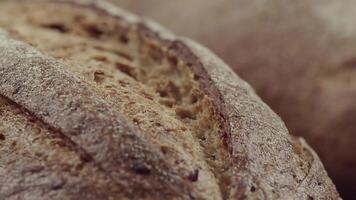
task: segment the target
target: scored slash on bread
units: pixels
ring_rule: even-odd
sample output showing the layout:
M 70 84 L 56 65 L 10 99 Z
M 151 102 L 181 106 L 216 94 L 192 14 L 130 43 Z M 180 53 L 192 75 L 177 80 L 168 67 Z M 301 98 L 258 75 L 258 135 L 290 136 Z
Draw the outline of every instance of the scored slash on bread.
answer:
M 248 0 L 194 0 L 182 0 L 176 1 L 154 0 L 135 1 L 129 0 L 110 0 L 113 2 L 143 16 L 149 16 L 176 32 L 198 40 L 212 49 L 226 61 L 241 77 L 252 85 L 258 94 L 285 122 L 290 134 L 304 137 L 318 154 L 329 175 L 344 198 L 353 198 L 356 194 L 356 157 L 354 153 L 356 126 L 356 78 L 356 27 L 354 22 L 356 10 L 353 0 L 340 1 L 308 0 L 278 0 L 274 1 Z
M 118 199 L 279 199 L 338 199 L 338 194 L 317 156 L 302 140 L 291 137 L 280 118 L 263 103 L 253 90 L 219 59 L 206 49 L 188 39 L 178 38 L 152 22 L 140 19 L 101 1 L 0 1 L 0 26 L 8 32 L 0 32 L 0 83 L 1 105 L 0 132 L 5 139 L 1 140 L 0 175 L 0 196 L 9 199 Z

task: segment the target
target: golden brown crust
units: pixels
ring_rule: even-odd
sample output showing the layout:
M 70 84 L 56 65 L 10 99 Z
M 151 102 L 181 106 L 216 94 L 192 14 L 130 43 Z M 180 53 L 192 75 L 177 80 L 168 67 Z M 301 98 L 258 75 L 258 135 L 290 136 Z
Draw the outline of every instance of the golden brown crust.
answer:
M 169 199 L 198 199 L 202 197 L 194 191 L 194 181 L 198 177 L 192 175 L 188 180 L 182 178 L 171 163 L 165 161 L 161 151 L 138 129 L 120 113 L 111 108 L 111 103 L 105 100 L 98 89 L 65 69 L 65 64 L 43 55 L 29 46 L 11 39 L 5 33 L 1 33 L 0 48 L 0 94 L 6 97 L 28 111 L 38 119 L 59 132 L 78 149 L 82 149 L 88 161 L 94 163 L 113 184 L 110 189 L 118 193 L 119 197 L 154 199 L 161 195 Z M 84 6 L 128 24 L 130 30 L 135 30 L 143 46 L 147 43 L 154 45 L 175 62 L 181 62 L 190 69 L 205 95 L 212 99 L 215 113 L 221 123 L 222 137 L 229 149 L 231 166 L 233 174 L 227 199 L 242 199 L 247 198 L 270 199 L 284 198 L 303 199 L 313 198 L 338 199 L 338 194 L 315 153 L 303 142 L 290 138 L 283 123 L 256 95 L 250 86 L 236 76 L 225 64 L 204 48 L 186 39 L 177 38 L 150 21 L 142 21 L 102 2 L 86 1 L 76 1 L 73 6 Z

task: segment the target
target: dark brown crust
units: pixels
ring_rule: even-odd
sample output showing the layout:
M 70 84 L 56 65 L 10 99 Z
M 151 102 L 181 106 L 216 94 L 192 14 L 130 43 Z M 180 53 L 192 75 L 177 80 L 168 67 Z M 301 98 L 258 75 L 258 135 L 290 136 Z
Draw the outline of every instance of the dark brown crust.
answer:
M 64 70 L 62 64 L 41 55 L 23 44 L 4 38 L 0 44 L 0 77 L 0 93 L 28 110 L 35 116 L 61 132 L 80 146 L 84 148 L 93 159 L 112 179 L 122 189 L 132 189 L 127 195 L 140 195 L 128 197 L 141 197 L 145 195 L 152 198 L 156 195 L 163 194 L 168 198 L 176 197 L 188 199 L 193 198 L 189 186 L 172 172 L 163 160 L 159 151 L 137 130 L 133 127 L 118 113 L 113 111 L 107 103 L 100 98 L 100 93 L 84 82 Z M 216 114 L 220 120 L 224 135 L 225 141 L 231 152 L 231 158 L 234 175 L 232 179 L 231 199 L 257 198 L 262 199 L 290 198 L 299 199 L 315 198 L 338 199 L 338 194 L 315 153 L 304 143 L 290 138 L 284 125 L 278 117 L 256 96 L 254 92 L 246 83 L 242 81 L 223 63 L 207 50 L 192 42 L 184 39 L 176 39 L 164 31 L 157 32 L 151 22 L 143 22 L 136 19 L 127 22 L 140 36 L 144 40 L 149 40 L 167 52 L 167 55 L 185 63 L 195 75 L 196 80 L 201 84 L 201 89 L 213 100 Z M 115 10 L 113 11 L 105 4 L 88 1 L 77 1 L 79 5 L 89 6 L 105 14 L 125 21 L 127 16 Z M 135 174 L 135 164 L 138 159 L 148 165 L 152 172 L 151 176 L 140 178 L 142 174 Z M 157 188 L 147 188 L 141 181 Z M 306 171 L 300 167 L 309 166 Z M 312 156 L 312 161 L 305 158 Z M 132 149 L 133 145 L 140 149 Z

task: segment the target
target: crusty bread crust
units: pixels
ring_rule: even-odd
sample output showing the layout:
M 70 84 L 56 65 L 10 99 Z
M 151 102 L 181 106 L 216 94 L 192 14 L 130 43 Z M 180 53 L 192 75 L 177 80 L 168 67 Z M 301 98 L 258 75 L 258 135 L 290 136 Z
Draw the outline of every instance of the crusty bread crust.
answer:
M 160 197 L 167 199 L 200 199 L 199 194 L 194 193 L 194 185 L 180 176 L 169 163 L 165 162 L 164 157 L 157 147 L 138 129 L 121 114 L 110 108 L 110 104 L 103 99 L 99 90 L 65 70 L 64 64 L 42 54 L 28 45 L 14 40 L 2 32 L 0 36 L 0 94 L 24 109 L 62 135 L 65 140 L 71 143 L 84 154 L 88 162 L 93 162 L 113 184 L 107 198 L 156 199 Z M 175 36 L 153 22 L 140 19 L 113 6 L 102 1 L 56 1 L 60 3 L 70 3 L 74 6 L 88 7 L 107 16 L 111 16 L 128 25 L 130 29 L 136 31 L 141 41 L 146 41 L 161 49 L 168 57 L 183 63 L 190 69 L 203 92 L 212 99 L 215 115 L 221 124 L 222 138 L 229 149 L 232 174 L 228 199 L 243 199 L 247 198 L 268 199 L 338 199 L 339 197 L 335 187 L 327 175 L 318 157 L 302 139 L 292 138 L 281 120 L 267 105 L 263 103 L 250 86 L 239 78 L 230 68 L 208 50 L 192 41 Z M 93 199 L 103 197 L 92 195 Z M 150 176 L 141 176 L 147 174 L 149 169 Z
M 1 94 L 28 111 L 32 115 L 63 135 L 64 140 L 74 144 L 77 149 L 82 149 L 84 161 L 92 161 L 104 172 L 117 187 L 113 192 L 117 192 L 123 196 L 134 197 L 143 193 L 153 198 L 163 195 L 171 198 L 175 197 L 188 198 L 189 191 L 165 162 L 158 148 L 145 139 L 144 135 L 120 114 L 112 110 L 108 104 L 91 88 L 81 80 L 66 71 L 62 64 L 41 54 L 26 44 L 10 39 L 2 31 L 0 46 L 1 63 L 0 74 L 0 88 Z M 151 166 L 150 171 L 159 176 L 141 176 L 141 172 L 146 165 Z
M 356 107 L 354 103 L 356 99 L 356 67 L 355 60 L 356 42 L 355 9 L 353 0 L 336 1 L 282 0 L 273 1 L 263 0 L 238 0 L 234 1 L 228 0 L 182 0 L 178 1 L 148 0 L 141 2 L 129 0 L 111 0 L 111 1 L 140 15 L 150 17 L 177 33 L 196 39 L 209 47 L 228 63 L 241 77 L 252 85 L 260 97 L 283 119 L 291 134 L 304 137 L 318 154 L 330 176 L 336 185 L 342 196 L 349 198 L 356 196 L 356 158 L 354 153 L 356 126 Z M 178 15 L 180 17 L 169 17 Z

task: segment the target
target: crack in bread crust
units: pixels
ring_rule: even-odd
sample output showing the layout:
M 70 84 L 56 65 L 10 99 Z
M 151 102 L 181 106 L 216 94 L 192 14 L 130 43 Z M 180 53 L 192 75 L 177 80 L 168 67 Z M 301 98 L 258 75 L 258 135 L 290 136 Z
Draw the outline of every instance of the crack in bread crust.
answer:
M 2 136 L 2 141 L 0 141 L 0 168 L 7 170 L 6 173 L 0 171 L 0 179 L 2 182 L 0 189 L 0 197 L 8 199 L 23 199 L 26 194 L 28 198 L 39 198 L 44 199 L 53 198 L 57 195 L 62 195 L 62 198 L 87 198 L 91 196 L 102 199 L 109 199 L 109 196 L 114 197 L 115 191 L 105 185 L 111 182 L 94 163 L 90 162 L 90 158 L 79 148 L 64 136 L 48 127 L 23 110 L 20 106 L 1 96 L 0 97 L 0 133 Z M 79 194 L 74 191 L 79 190 L 86 190 L 90 191 L 88 193 Z M 17 187 L 9 187 L 13 183 L 18 183 Z M 75 175 L 70 170 L 70 168 L 75 169 Z M 41 192 L 45 194 L 40 195 Z M 31 183 L 36 182 L 36 184 Z
M 77 144 L 75 143 L 63 133 L 58 130 L 54 130 L 56 129 L 45 123 L 39 119 L 32 117 L 35 115 L 33 115 L 27 110 L 26 110 L 20 105 L 8 99 L 4 96 L 0 95 L 0 98 L 3 103 L 6 107 L 10 107 L 9 111 L 10 110 L 12 110 L 13 114 L 21 113 L 28 121 L 39 126 L 39 129 L 43 129 L 49 132 L 51 136 L 61 141 L 61 145 L 62 145 L 78 154 L 79 158 L 84 162 L 89 162 L 93 160 L 93 158 L 83 149 Z

